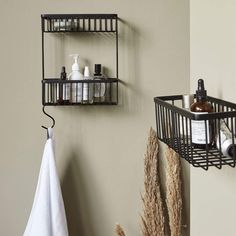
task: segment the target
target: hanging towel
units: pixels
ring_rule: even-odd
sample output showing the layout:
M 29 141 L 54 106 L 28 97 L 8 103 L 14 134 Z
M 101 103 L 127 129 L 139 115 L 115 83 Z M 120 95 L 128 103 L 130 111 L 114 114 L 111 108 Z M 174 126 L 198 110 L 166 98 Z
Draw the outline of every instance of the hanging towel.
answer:
M 57 173 L 55 164 L 53 143 L 52 134 L 52 130 L 50 127 L 48 130 L 48 139 L 45 145 L 41 166 L 35 195 L 33 205 L 29 219 L 23 236 L 68 236 L 68 232 L 66 219 L 64 205 L 62 197 L 59 179 Z

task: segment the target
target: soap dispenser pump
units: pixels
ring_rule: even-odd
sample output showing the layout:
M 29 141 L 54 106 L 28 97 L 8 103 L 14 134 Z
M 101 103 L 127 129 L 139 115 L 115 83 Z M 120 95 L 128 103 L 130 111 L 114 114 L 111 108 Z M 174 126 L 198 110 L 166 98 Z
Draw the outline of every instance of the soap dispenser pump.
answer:
M 72 71 L 69 76 L 69 79 L 72 80 L 79 80 L 83 79 L 83 75 L 80 73 L 79 66 L 79 55 L 77 54 L 71 54 L 70 56 L 74 58 L 74 62 L 72 66 Z
M 79 65 L 78 60 L 79 62 L 79 56 L 80 55 L 76 54 L 69 55 L 74 58 L 74 62 L 72 66 L 72 71 L 69 76 L 69 80 L 81 80 L 83 79 L 83 75 L 81 74 L 79 69 Z M 82 83 L 78 81 L 77 81 L 73 83 L 72 84 L 72 91 L 71 102 L 74 103 L 78 103 L 82 101 Z

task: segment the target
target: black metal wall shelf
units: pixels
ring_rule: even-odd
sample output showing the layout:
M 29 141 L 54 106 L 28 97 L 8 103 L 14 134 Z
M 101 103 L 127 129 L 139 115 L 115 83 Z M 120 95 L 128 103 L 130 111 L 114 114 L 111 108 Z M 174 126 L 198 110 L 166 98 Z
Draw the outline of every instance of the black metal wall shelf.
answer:
M 118 79 L 114 78 L 109 78 L 97 80 L 68 80 L 64 81 L 59 79 L 55 79 L 49 78 L 51 79 L 46 79 L 42 80 L 42 104 L 45 106 L 49 106 L 62 105 L 66 106 L 71 105 L 117 105 L 118 101 Z M 89 95 L 92 93 L 93 94 L 97 87 L 100 88 L 103 86 L 105 88 L 106 92 L 104 96 L 100 96 L 95 99 Z M 68 99 L 62 99 L 68 96 Z M 63 91 L 59 89 L 63 87 Z M 101 91 L 101 89 L 98 90 Z
M 118 85 L 119 81 L 118 76 L 118 18 L 117 14 L 42 14 L 41 17 L 42 43 L 42 103 L 44 106 L 67 105 L 118 105 Z M 77 33 L 79 38 L 79 33 L 111 33 L 115 35 L 115 45 L 116 49 L 115 54 L 115 72 L 116 76 L 113 78 L 108 78 L 96 80 L 62 80 L 55 78 L 49 78 L 45 77 L 45 67 L 44 63 L 45 59 L 45 33 Z M 84 100 L 84 89 L 86 85 L 88 95 L 93 92 L 95 87 L 105 87 L 106 93 L 105 97 L 91 101 L 89 103 Z M 69 94 L 70 98 L 69 101 L 62 102 L 58 97 L 62 86 L 65 91 L 63 92 Z M 76 98 L 77 99 L 72 99 L 72 90 Z
M 173 96 L 163 96 L 154 98 L 155 106 L 157 134 L 158 138 L 172 148 L 183 158 L 195 167 L 200 167 L 206 170 L 210 167 L 214 166 L 220 169 L 225 165 L 228 165 L 232 167 L 236 167 L 236 150 L 235 146 L 236 122 L 236 104 L 212 97 L 208 96 L 208 101 L 213 105 L 214 111 L 213 113 L 201 114 L 192 113 L 189 111 L 181 108 L 180 106 L 182 99 L 182 95 L 175 95 Z M 200 120 L 204 122 L 207 130 L 208 124 L 212 124 L 212 128 L 215 134 L 220 134 L 220 122 L 223 120 L 231 132 L 233 148 L 232 156 L 223 155 L 221 145 L 217 146 L 215 141 L 213 145 L 204 144 L 204 148 L 197 148 L 192 142 L 192 120 Z M 205 132 L 206 138 L 207 139 L 208 132 Z M 218 137 L 222 138 L 221 135 Z

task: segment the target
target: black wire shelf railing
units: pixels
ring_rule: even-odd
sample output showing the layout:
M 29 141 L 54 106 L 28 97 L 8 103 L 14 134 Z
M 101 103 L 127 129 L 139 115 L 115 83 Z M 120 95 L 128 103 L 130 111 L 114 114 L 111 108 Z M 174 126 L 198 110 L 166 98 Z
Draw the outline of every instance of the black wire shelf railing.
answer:
M 79 105 L 118 105 L 118 79 L 114 78 L 110 78 L 95 80 L 89 79 L 91 80 L 69 80 L 53 79 L 50 78 L 42 80 L 42 104 L 48 106 L 53 106 L 60 105 L 58 106 Z
M 187 110 L 181 108 L 182 95 L 175 95 L 173 96 L 163 96 L 154 98 L 155 105 L 156 123 L 157 133 L 158 139 L 165 143 L 179 154 L 183 158 L 195 167 L 200 167 L 206 170 L 213 166 L 219 169 L 226 165 L 233 167 L 236 167 L 236 141 L 235 137 L 236 131 L 236 104 L 212 97 L 208 96 L 207 98 L 214 108 L 214 113 L 201 114 L 193 113 Z M 211 144 L 207 142 L 200 148 L 192 142 L 192 137 L 193 133 L 192 124 L 195 121 L 202 121 L 205 125 L 205 140 L 208 140 L 208 136 L 212 136 L 213 141 Z M 232 145 L 231 155 L 226 155 L 223 149 L 223 144 L 221 144 L 223 140 L 223 136 L 221 132 L 221 123 L 224 122 L 230 131 L 230 141 Z M 206 131 L 210 128 L 211 132 Z
M 42 23 L 42 32 L 51 32 L 49 33 L 58 32 L 98 32 L 117 33 L 117 21 L 118 19 L 117 14 L 43 14 L 41 15 Z

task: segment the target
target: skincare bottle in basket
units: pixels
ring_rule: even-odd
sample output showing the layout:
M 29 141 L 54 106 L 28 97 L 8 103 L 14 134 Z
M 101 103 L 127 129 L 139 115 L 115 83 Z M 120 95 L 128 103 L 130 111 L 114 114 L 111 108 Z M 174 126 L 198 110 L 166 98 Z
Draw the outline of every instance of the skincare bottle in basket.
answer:
M 185 137 L 190 138 L 190 121 L 187 117 L 183 116 L 180 115 L 179 120 L 180 133 L 182 137 Z M 186 95 L 182 95 L 182 108 L 187 111 L 191 111 L 190 110 L 191 105 L 194 103 L 194 95 L 192 94 L 184 94 Z
M 64 19 L 57 19 L 59 20 L 54 20 L 53 23 L 54 23 L 53 26 L 53 30 L 58 31 L 62 31 L 71 30 L 73 25 L 71 24 L 73 23 L 71 19 L 66 20 Z
M 72 66 L 72 71 L 69 76 L 69 80 L 75 80 L 75 82 L 71 84 L 72 88 L 71 101 L 73 103 L 80 103 L 82 100 L 82 82 L 80 81 L 81 82 L 77 81 L 83 79 L 83 75 L 80 73 L 78 60 L 80 55 L 76 54 L 69 55 L 74 58 L 74 64 Z
M 97 80 L 98 82 L 99 83 L 94 83 L 94 102 L 103 102 L 105 101 L 105 97 L 106 87 L 105 83 L 99 82 L 99 80 L 105 79 L 105 76 L 102 75 L 101 68 L 101 64 L 95 64 L 94 73 L 94 80 Z
M 196 148 L 201 148 L 205 149 L 207 144 L 208 145 L 212 145 L 213 143 L 214 138 L 213 131 L 213 121 L 209 120 L 193 120 L 191 121 L 192 129 L 192 142 Z M 201 78 L 198 81 L 198 88 L 196 91 L 196 102 L 191 105 L 191 112 L 198 114 L 205 114 L 213 112 L 213 106 L 207 100 L 207 92 L 204 87 L 204 82 Z
M 216 144 L 217 148 L 221 151 L 224 156 L 234 157 L 236 154 L 236 138 L 234 137 L 233 137 L 232 133 L 227 126 L 227 125 L 223 119 L 222 119 L 218 122 L 220 122 L 220 129 L 218 135 L 217 133 Z
M 69 103 L 70 97 L 70 88 L 68 83 L 65 83 L 66 77 L 67 76 L 65 67 L 63 66 L 61 71 L 60 78 L 61 82 L 60 80 L 58 84 L 57 85 L 57 100 L 58 104 L 65 104 Z
M 93 83 L 88 83 L 84 82 L 83 85 L 83 103 L 87 104 L 88 103 L 93 103 Z M 84 73 L 84 78 L 85 82 L 87 80 L 91 80 L 92 78 L 90 77 L 89 68 L 88 66 L 85 66 Z

